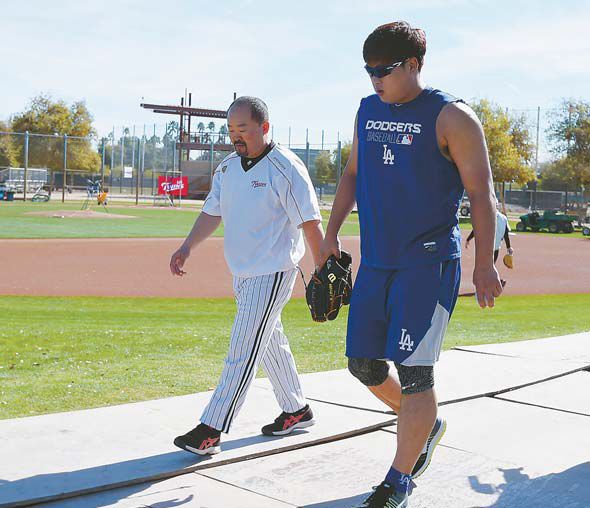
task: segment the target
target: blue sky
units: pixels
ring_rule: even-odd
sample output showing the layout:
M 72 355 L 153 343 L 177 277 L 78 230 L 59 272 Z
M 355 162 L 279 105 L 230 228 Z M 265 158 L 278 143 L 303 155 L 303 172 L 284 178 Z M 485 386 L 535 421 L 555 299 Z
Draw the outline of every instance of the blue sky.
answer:
M 351 139 L 354 115 L 361 97 L 373 92 L 363 68 L 361 45 L 374 26 L 401 18 L 427 31 L 428 47 L 423 75 L 426 83 L 467 99 L 487 98 L 511 109 L 528 110 L 553 108 L 563 96 L 590 100 L 590 1 L 470 1 L 458 0 L 372 1 L 261 1 L 247 0 L 217 1 L 116 1 L 88 2 L 57 0 L 48 3 L 30 0 L 23 2 L 6 2 L 2 9 L 2 19 L 0 119 L 23 109 L 29 98 L 43 91 L 68 101 L 86 99 L 100 134 L 106 134 L 113 126 L 161 123 L 173 118 L 157 115 L 138 108 L 141 100 L 176 104 L 186 88 L 193 92 L 193 106 L 226 108 L 235 90 L 240 95 L 256 95 L 268 102 L 276 138 L 285 143 L 291 125 L 293 142 L 304 142 L 306 128 L 310 128 L 310 141 L 319 142 L 324 128 L 327 142 L 335 142 L 338 130 L 342 139 Z

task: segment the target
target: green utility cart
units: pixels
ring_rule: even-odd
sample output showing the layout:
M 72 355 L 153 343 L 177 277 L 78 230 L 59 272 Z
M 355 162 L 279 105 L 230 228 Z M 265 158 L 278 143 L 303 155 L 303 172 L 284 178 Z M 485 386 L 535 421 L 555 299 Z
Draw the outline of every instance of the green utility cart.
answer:
M 574 221 L 578 220 L 577 216 L 565 214 L 557 211 L 547 210 L 542 213 L 542 215 L 538 212 L 533 212 L 520 216 L 520 222 L 517 223 L 516 230 L 522 232 L 529 230 L 535 232 L 546 230 L 552 233 L 557 233 L 562 232 L 567 234 L 574 232 Z

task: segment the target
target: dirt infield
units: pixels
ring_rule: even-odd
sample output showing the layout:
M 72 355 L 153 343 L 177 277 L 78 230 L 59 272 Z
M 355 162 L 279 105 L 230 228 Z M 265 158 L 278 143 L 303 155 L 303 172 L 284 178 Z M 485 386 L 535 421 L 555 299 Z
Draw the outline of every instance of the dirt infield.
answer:
M 232 295 L 231 279 L 223 257 L 223 238 L 210 238 L 193 254 L 186 266 L 188 274 L 182 279 L 171 276 L 168 267 L 170 255 L 180 243 L 181 239 L 111 239 L 57 240 L 0 240 L 0 294 L 70 296 L 81 295 L 114 296 L 201 297 L 224 297 Z M 590 240 L 526 234 L 513 237 L 515 256 L 515 269 L 511 271 L 501 266 L 502 277 L 508 280 L 506 294 L 543 294 L 582 293 L 590 291 Z M 471 278 L 474 252 L 472 248 L 464 252 L 462 292 L 472 291 Z M 352 252 L 356 269 L 359 261 L 359 237 L 343 238 L 343 246 Z M 311 258 L 308 254 L 301 265 L 307 277 L 312 268 Z M 298 277 L 295 294 L 303 297 L 303 285 Z

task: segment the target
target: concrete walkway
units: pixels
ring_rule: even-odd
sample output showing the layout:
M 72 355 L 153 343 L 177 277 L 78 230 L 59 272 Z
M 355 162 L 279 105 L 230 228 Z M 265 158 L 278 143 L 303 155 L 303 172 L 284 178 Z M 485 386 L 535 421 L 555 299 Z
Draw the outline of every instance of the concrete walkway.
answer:
M 273 420 L 279 412 L 267 379 L 257 380 L 230 435 L 222 441 L 222 454 L 203 459 L 173 447 L 172 438 L 192 427 L 211 394 L 206 393 L 118 406 L 0 421 L 0 506 L 28 506 L 45 501 L 49 507 L 142 507 L 163 508 L 179 506 L 210 508 L 351 507 L 383 479 L 395 451 L 395 417 L 344 370 L 303 375 L 304 388 L 316 415 L 316 426 L 280 439 L 260 436 L 259 427 Z M 547 339 L 464 348 L 443 353 L 437 368 L 437 387 L 442 413 L 448 421 L 448 430 L 427 473 L 418 480 L 409 507 L 498 508 L 535 508 L 543 506 L 590 508 L 590 333 Z

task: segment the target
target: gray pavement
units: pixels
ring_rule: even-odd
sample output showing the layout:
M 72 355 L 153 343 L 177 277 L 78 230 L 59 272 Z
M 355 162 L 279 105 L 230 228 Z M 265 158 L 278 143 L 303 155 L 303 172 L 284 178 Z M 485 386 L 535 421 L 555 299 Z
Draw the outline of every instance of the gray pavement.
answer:
M 344 370 L 303 375 L 304 387 L 317 417 L 318 425 L 284 438 L 265 438 L 259 434 L 260 426 L 272 420 L 279 412 L 267 379 L 257 380 L 232 431 L 222 442 L 222 453 L 206 460 L 175 448 L 171 439 L 194 425 L 210 394 L 206 393 L 96 409 L 0 421 L 0 506 L 26 506 L 45 499 L 50 507 L 144 507 L 161 508 L 179 506 L 208 508 L 243 507 L 350 507 L 382 480 L 395 451 L 395 418 Z M 505 507 L 534 508 L 545 506 L 590 508 L 590 333 L 540 340 L 472 347 L 444 352 L 437 367 L 437 388 L 448 429 L 428 471 L 419 479 L 410 500 L 410 507 L 497 508 Z

